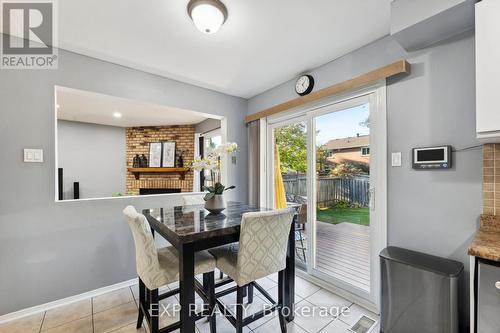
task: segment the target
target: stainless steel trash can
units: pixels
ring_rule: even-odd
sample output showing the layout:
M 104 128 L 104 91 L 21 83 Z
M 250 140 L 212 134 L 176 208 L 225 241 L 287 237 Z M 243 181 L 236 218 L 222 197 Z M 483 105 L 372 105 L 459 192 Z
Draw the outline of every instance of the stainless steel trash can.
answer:
M 382 281 L 381 296 L 381 322 L 380 331 L 386 333 L 450 333 L 459 332 L 459 303 L 458 296 L 459 280 L 463 274 L 463 263 L 397 247 L 388 247 L 380 252 Z

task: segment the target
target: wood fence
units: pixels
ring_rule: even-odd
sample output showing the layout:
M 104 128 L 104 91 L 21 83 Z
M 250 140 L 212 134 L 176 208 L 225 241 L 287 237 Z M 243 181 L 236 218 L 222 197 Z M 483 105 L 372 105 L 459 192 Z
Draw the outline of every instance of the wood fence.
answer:
M 327 205 L 340 201 L 345 201 L 350 203 L 359 205 L 363 207 L 367 207 L 369 203 L 369 177 L 355 177 L 351 178 L 337 177 L 319 177 L 317 180 L 317 203 Z M 284 175 L 283 180 L 286 193 L 292 195 L 307 196 L 307 178 L 304 176 L 292 176 Z

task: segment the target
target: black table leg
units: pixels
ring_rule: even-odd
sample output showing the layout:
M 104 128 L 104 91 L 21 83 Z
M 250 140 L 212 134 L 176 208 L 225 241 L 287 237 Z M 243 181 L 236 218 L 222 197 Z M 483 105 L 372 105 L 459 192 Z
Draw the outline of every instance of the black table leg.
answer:
M 180 304 L 181 308 L 180 313 L 180 333 L 195 333 L 195 311 L 191 311 L 191 306 L 194 306 L 195 302 L 194 287 L 194 249 L 192 244 L 185 244 L 179 252 L 179 266 L 180 300 Z
M 284 291 L 284 307 L 289 309 L 289 313 L 286 317 L 287 322 L 294 321 L 295 298 L 295 236 L 294 223 L 292 223 L 291 229 L 289 237 L 286 264 L 285 272 Z

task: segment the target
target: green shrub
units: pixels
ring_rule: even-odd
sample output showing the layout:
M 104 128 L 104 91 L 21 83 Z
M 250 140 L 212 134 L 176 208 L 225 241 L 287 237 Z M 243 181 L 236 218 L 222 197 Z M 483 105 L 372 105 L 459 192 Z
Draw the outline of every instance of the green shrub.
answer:
M 336 208 L 342 208 L 340 209 L 350 208 L 351 206 L 349 202 L 345 200 L 340 200 L 336 201 L 336 202 L 334 206 Z

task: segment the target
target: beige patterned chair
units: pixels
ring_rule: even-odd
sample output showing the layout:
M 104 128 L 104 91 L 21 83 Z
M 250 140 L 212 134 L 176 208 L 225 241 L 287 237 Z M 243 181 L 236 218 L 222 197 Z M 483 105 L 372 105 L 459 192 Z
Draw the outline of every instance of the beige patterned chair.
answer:
M 139 278 L 139 309 L 137 325 L 138 330 L 142 325 L 143 320 L 145 316 L 151 333 L 155 333 L 159 332 L 159 301 L 179 293 L 179 289 L 172 290 L 166 293 L 159 295 L 158 290 L 161 287 L 179 280 L 179 261 L 178 254 L 175 248 L 171 246 L 157 249 L 154 240 L 150 227 L 144 215 L 138 213 L 133 206 L 127 206 L 123 212 L 126 217 L 132 233 L 135 245 L 136 255 L 136 267 Z M 197 252 L 195 258 L 195 275 L 203 274 L 207 285 L 204 285 L 205 291 L 196 290 L 209 306 L 210 311 L 215 307 L 215 286 L 214 277 L 215 261 L 214 257 L 207 252 Z M 161 329 L 162 332 L 170 332 L 179 328 L 178 322 Z M 211 333 L 216 333 L 215 316 L 209 316 Z
M 272 211 L 247 213 L 243 215 L 241 225 L 239 246 L 225 246 L 210 250 L 217 260 L 216 266 L 236 282 L 237 303 L 236 312 L 236 318 L 227 315 L 229 310 L 217 299 L 217 304 L 221 307 L 231 323 L 235 326 L 237 333 L 241 333 L 243 329 L 243 323 L 247 325 L 275 310 L 278 312 L 282 332 L 286 332 L 286 324 L 281 310 L 283 306 L 283 296 L 284 272 L 286 265 L 287 246 L 295 212 L 293 208 L 288 208 Z M 262 311 L 251 318 L 243 318 L 243 298 L 247 286 L 255 287 L 275 306 L 271 309 Z M 279 290 L 277 304 L 264 289 L 254 281 L 278 272 L 279 273 L 278 286 Z
M 183 201 L 183 206 L 200 205 L 204 205 L 205 203 L 204 199 L 204 195 L 191 195 L 187 196 L 184 196 L 182 197 Z

